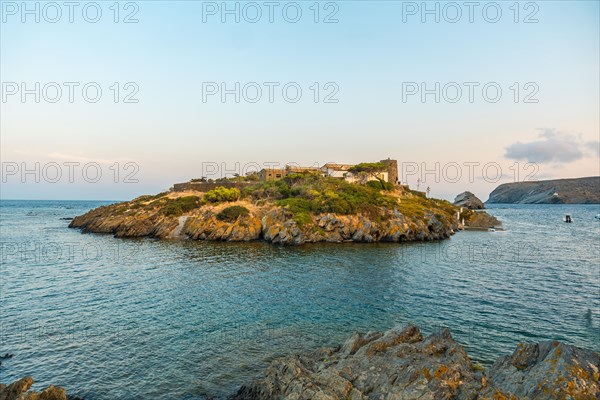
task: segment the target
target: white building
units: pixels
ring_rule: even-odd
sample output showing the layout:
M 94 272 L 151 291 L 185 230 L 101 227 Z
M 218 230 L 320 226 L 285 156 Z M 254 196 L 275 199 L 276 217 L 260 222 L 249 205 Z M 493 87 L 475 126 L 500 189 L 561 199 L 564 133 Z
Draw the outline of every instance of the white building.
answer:
M 381 179 L 387 182 L 388 180 L 388 172 L 380 172 L 374 175 L 356 175 L 349 171 L 349 169 L 354 166 L 350 164 L 343 164 L 327 163 L 320 168 L 325 177 L 331 177 L 343 179 L 351 183 L 365 183 L 369 181 L 373 181 L 378 180 L 377 178 Z

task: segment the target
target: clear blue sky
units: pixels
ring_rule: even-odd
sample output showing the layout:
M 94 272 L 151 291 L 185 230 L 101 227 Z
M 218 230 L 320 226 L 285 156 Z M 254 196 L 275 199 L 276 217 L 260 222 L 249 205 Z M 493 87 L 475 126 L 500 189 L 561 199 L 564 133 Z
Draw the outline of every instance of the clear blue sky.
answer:
M 113 23 L 112 1 L 98 2 L 103 13 L 98 23 L 85 22 L 80 8 L 74 9 L 74 23 L 69 23 L 66 7 L 59 22 L 49 23 L 56 13 L 41 2 L 39 24 L 28 14 L 22 23 L 21 2 L 2 2 L 0 75 L 5 98 L 1 104 L 1 154 L 5 174 L 0 197 L 26 199 L 123 199 L 163 190 L 175 182 L 201 176 L 204 162 L 222 163 L 235 172 L 237 163 L 291 162 L 312 165 L 333 161 L 351 163 L 391 158 L 430 169 L 455 163 L 462 166 L 463 179 L 456 182 L 429 174 L 427 183 L 435 197 L 449 198 L 468 189 L 484 198 L 498 183 L 516 180 L 514 163 L 519 161 L 520 179 L 528 172 L 523 165 L 529 161 L 536 162 L 537 179 L 599 175 L 599 1 L 556 1 L 520 2 L 517 24 L 512 1 L 498 3 L 503 13 L 497 24 L 485 21 L 482 8 L 491 2 L 480 2 L 470 24 L 467 7 L 461 7 L 462 17 L 457 23 L 448 22 L 456 13 L 440 1 L 440 23 L 431 15 L 422 23 L 420 13 L 407 15 L 422 2 L 357 1 L 319 2 L 319 23 L 314 23 L 314 1 L 298 2 L 303 15 L 297 23 L 287 22 L 282 16 L 283 1 L 275 8 L 273 24 L 268 21 L 268 8 L 258 1 L 262 14 L 260 22 L 234 21 L 234 15 L 207 15 L 222 2 L 178 1 L 139 1 L 136 8 L 120 9 L 119 21 L 134 10 L 139 23 Z M 202 102 L 203 82 L 249 83 L 278 82 L 273 103 L 267 100 L 266 86 L 260 101 L 235 103 L 231 94 L 223 104 L 217 94 Z M 465 86 L 462 99 L 454 104 L 444 99 L 436 104 L 431 94 L 422 103 L 419 94 L 402 100 L 405 82 L 435 84 L 479 82 L 473 103 L 468 101 Z M 7 97 L 10 82 L 34 87 L 35 82 L 78 82 L 73 103 L 66 100 L 67 88 L 58 103 L 34 102 L 31 94 L 22 102 L 19 93 Z M 5 173 L 15 166 L 33 168 L 36 162 L 42 167 L 55 162 L 62 167 L 63 179 L 51 184 L 42 176 L 38 184 L 32 175 Z M 63 162 L 99 163 L 103 174 L 99 183 L 86 182 L 77 166 L 73 183 L 68 181 Z M 121 98 L 131 90 L 122 87 L 127 81 L 136 83 L 138 103 L 113 102 L 112 83 L 119 81 Z M 88 103 L 81 96 L 81 85 L 94 81 L 104 90 L 98 103 Z M 283 100 L 280 88 L 287 82 L 296 82 L 304 92 L 297 104 Z M 495 81 L 504 92 L 497 103 L 488 102 L 481 96 L 481 85 Z M 487 163 L 500 164 L 504 177 L 498 182 L 486 182 L 482 166 Z M 137 183 L 123 183 L 124 164 L 132 161 L 138 166 Z M 323 103 L 327 81 L 335 83 L 337 103 Z M 473 183 L 467 180 L 465 163 L 476 163 Z M 311 85 L 320 83 L 320 102 L 314 103 Z M 519 102 L 513 102 L 513 83 L 519 82 Z M 527 94 L 535 91 L 536 104 L 522 102 Z M 321 22 L 334 10 L 337 23 Z M 114 163 L 119 162 L 119 183 L 114 183 Z M 416 187 L 417 175 L 408 175 L 407 182 Z M 288 6 L 288 17 L 294 18 L 294 7 Z M 527 15 L 538 23 L 523 23 Z M 494 18 L 494 9 L 488 9 L 487 17 Z M 249 19 L 255 12 L 246 7 Z

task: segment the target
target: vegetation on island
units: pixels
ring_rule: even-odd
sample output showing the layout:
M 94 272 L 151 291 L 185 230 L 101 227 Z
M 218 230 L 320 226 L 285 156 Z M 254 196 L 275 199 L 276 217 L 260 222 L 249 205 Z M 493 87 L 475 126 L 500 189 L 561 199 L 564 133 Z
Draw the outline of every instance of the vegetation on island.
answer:
M 397 198 L 389 192 L 375 188 L 371 185 L 365 185 L 350 183 L 340 179 L 325 177 L 314 174 L 290 174 L 278 180 L 262 182 L 246 188 L 245 195 L 255 201 L 271 201 L 280 206 L 284 207 L 292 213 L 296 222 L 306 222 L 310 219 L 310 215 L 326 213 L 332 213 L 344 215 L 351 215 L 361 213 L 373 215 L 379 207 L 395 208 L 398 204 Z
M 232 222 L 236 221 L 240 217 L 249 214 L 249 210 L 245 207 L 237 205 L 233 206 L 227 207 L 220 211 L 216 216 L 217 220 L 228 222 Z
M 246 201 L 259 206 L 270 204 L 283 207 L 293 215 L 294 220 L 300 224 L 308 223 L 313 215 L 332 213 L 342 215 L 364 215 L 375 221 L 381 219 L 381 210 L 396 210 L 408 217 L 423 217 L 427 211 L 433 209 L 437 215 L 443 212 L 453 215 L 457 209 L 445 200 L 429 199 L 422 193 L 405 189 L 401 192 L 391 183 L 381 180 L 370 180 L 365 184 L 351 183 L 344 180 L 311 173 L 292 173 L 280 179 L 269 181 L 256 181 L 242 189 L 219 186 L 198 196 L 193 195 L 171 198 L 168 192 L 153 196 L 141 196 L 130 202 L 129 208 L 159 208 L 165 216 L 179 216 L 207 205 L 215 205 L 240 201 Z M 383 163 L 362 163 L 353 167 L 356 173 L 374 174 L 382 169 Z M 225 211 L 218 219 L 230 222 L 236 216 L 247 215 L 238 209 Z
M 260 180 L 258 172 L 252 171 L 245 175 L 241 175 L 236 173 L 231 177 L 227 177 L 215 178 L 217 179 L 203 177 L 201 178 L 194 178 L 189 181 L 192 183 L 218 183 L 241 182 L 255 182 Z
M 211 203 L 228 202 L 236 201 L 240 199 L 241 193 L 239 189 L 235 188 L 226 188 L 221 186 L 207 192 L 204 196 L 204 200 Z
M 348 171 L 353 174 L 357 175 L 360 179 L 360 181 L 365 182 L 370 185 L 380 189 L 387 190 L 393 190 L 393 185 L 382 178 L 381 173 L 387 170 L 387 166 L 381 162 L 377 162 L 375 163 L 360 163 L 350 167 Z M 376 180 L 369 180 L 374 179 Z
M 427 198 L 425 193 L 410 190 L 406 186 L 394 185 L 380 178 L 382 163 L 363 163 L 353 167 L 353 174 L 360 177 L 353 182 L 334 177 L 326 177 L 311 171 L 289 172 L 281 178 L 273 180 L 250 180 L 240 185 L 239 177 L 223 179 L 223 185 L 213 184 L 190 186 L 152 196 L 141 196 L 131 201 L 98 208 L 74 219 L 69 226 L 89 232 L 112 233 L 120 237 L 134 237 L 147 236 L 165 238 L 189 238 L 195 240 L 215 240 L 236 241 L 263 240 L 274 243 L 291 244 L 326 241 L 338 242 L 347 241 L 359 242 L 433 240 L 448 238 L 458 228 L 457 209 L 447 201 Z
M 178 216 L 185 213 L 193 210 L 198 207 L 199 203 L 199 196 L 186 196 L 184 197 L 180 197 L 173 199 L 169 198 L 165 198 L 162 208 L 163 213 L 168 216 Z

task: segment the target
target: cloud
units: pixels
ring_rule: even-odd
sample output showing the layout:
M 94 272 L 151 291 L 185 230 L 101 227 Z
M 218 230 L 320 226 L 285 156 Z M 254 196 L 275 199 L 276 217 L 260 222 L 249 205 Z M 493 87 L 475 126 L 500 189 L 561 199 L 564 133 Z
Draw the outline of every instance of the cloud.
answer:
M 526 143 L 518 142 L 508 146 L 505 153 L 505 157 L 509 159 L 520 160 L 525 160 L 532 163 L 553 163 L 560 164 L 573 162 L 583 158 L 590 154 L 598 158 L 600 142 L 596 141 L 585 142 L 581 137 L 564 133 L 553 129 L 540 129 L 539 140 Z
M 600 142 L 598 141 L 591 141 L 586 143 L 586 147 L 590 150 L 595 157 L 600 157 Z

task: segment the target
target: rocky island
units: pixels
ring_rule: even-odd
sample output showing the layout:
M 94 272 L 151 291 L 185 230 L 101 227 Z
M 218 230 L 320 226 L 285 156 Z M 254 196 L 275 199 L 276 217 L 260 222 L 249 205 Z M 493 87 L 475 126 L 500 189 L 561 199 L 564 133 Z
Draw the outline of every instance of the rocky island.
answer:
M 456 196 L 453 205 L 460 208 L 459 218 L 464 229 L 485 230 L 499 228 L 502 224 L 498 219 L 484 211 L 482 211 L 485 207 L 483 202 L 471 192 L 467 191 Z
M 486 203 L 506 203 L 529 204 L 600 204 L 600 177 L 590 177 L 570 179 L 564 179 L 520 182 L 503 184 L 497 187 L 490 195 Z
M 164 239 L 184 239 L 218 241 L 247 241 L 262 240 L 272 243 L 295 245 L 318 242 L 392 242 L 436 240 L 448 238 L 459 228 L 458 209 L 445 200 L 430 199 L 424 194 L 390 182 L 366 171 L 386 167 L 379 163 L 356 165 L 365 176 L 377 178 L 354 181 L 319 174 L 312 171 L 288 172 L 281 178 L 260 180 L 259 174 L 220 180 L 216 182 L 194 182 L 176 185 L 172 190 L 152 196 L 142 196 L 130 201 L 97 208 L 72 220 L 69 226 L 87 232 L 113 234 L 118 237 L 152 237 Z

